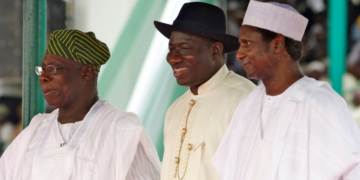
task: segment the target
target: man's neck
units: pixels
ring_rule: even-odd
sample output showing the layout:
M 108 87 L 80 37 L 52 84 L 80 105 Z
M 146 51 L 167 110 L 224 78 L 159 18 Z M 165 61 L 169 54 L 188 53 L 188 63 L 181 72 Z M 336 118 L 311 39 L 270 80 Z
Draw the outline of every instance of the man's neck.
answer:
M 70 106 L 68 107 L 60 107 L 59 110 L 58 122 L 62 124 L 71 123 L 77 122 L 83 120 L 91 108 L 98 100 L 99 99 L 97 95 L 96 97 L 94 97 L 90 100 L 83 102 L 80 101 L 76 102 Z
M 200 84 L 193 86 L 189 87 L 191 92 L 193 93 L 191 94 L 198 95 L 198 91 L 200 87 L 201 86 L 206 83 L 217 74 L 224 65 L 224 63 L 220 63 L 217 67 L 216 70 L 215 68 L 211 76 L 209 77 L 208 78 L 208 79 Z
M 190 87 L 190 91 L 193 93 L 191 94 L 198 95 L 198 88 L 199 88 L 201 84 L 199 85 Z
M 279 69 L 278 73 L 274 74 L 274 76 L 263 80 L 264 85 L 266 89 L 266 94 L 271 96 L 275 96 L 281 94 L 288 88 L 293 84 L 304 76 L 300 70 L 299 65 L 294 64 L 296 65 L 294 65 L 290 67 L 284 67 L 280 69 Z

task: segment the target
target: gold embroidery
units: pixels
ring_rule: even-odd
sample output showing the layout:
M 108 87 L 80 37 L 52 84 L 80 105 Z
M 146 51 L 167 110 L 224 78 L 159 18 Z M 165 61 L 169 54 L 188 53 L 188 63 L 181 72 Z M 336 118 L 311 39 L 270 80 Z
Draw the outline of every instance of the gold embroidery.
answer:
M 182 130 L 182 132 L 179 152 L 177 157 L 175 157 L 176 168 L 175 171 L 174 178 L 178 177 L 178 179 L 182 180 L 185 176 L 187 168 L 187 164 L 189 159 L 190 151 L 193 149 L 192 144 L 189 143 L 187 146 L 188 153 L 187 154 L 185 168 L 180 178 L 180 171 L 179 167 L 180 163 L 180 157 L 183 145 L 187 131 L 188 121 L 189 116 L 193 106 L 195 105 L 195 100 L 191 99 L 189 103 L 189 109 L 186 117 L 185 126 Z

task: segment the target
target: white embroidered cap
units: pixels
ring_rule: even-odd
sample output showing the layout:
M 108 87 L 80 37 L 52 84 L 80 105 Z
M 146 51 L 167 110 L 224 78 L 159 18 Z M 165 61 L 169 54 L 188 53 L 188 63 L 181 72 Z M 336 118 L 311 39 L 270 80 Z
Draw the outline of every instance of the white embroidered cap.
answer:
M 246 11 L 242 26 L 243 25 L 248 25 L 268 30 L 278 33 L 298 41 L 301 41 L 305 31 L 308 21 L 308 19 L 303 16 L 293 8 L 290 5 L 273 2 L 262 2 L 251 0 Z

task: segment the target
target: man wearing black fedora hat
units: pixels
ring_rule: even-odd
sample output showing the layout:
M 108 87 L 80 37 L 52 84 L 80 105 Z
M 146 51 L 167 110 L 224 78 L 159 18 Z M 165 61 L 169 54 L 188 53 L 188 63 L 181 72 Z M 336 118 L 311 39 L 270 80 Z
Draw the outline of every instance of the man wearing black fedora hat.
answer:
M 224 12 L 219 8 L 210 4 L 195 2 L 184 4 L 172 25 L 166 24 L 156 21 L 154 22 L 155 26 L 165 37 L 169 38 L 169 51 L 167 56 L 167 60 L 173 70 L 173 73 L 179 85 L 186 86 L 190 89 L 172 104 L 167 113 L 165 121 L 164 136 L 164 141 L 165 151 L 162 165 L 161 180 L 168 180 L 179 179 L 188 180 L 216 180 L 219 178 L 209 159 L 213 156 L 226 130 L 233 113 L 237 105 L 241 99 L 253 90 L 255 86 L 248 80 L 229 71 L 225 64 L 224 54 L 238 49 L 239 45 L 237 37 L 226 34 L 226 21 Z

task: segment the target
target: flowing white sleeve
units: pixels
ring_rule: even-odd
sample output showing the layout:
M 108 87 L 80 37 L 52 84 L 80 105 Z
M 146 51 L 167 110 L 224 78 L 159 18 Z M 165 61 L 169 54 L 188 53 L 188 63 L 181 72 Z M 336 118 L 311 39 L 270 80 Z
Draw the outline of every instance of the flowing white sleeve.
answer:
M 17 168 L 22 164 L 18 164 L 23 160 L 24 150 L 26 150 L 27 145 L 34 128 L 30 129 L 28 128 L 24 129 L 13 141 L 5 151 L 2 155 L 0 159 L 0 179 L 3 180 L 10 180 L 15 179 Z
M 118 124 L 116 152 L 115 153 L 117 170 L 116 173 L 116 179 L 127 180 L 160 180 L 160 164 L 156 150 L 154 146 L 149 137 L 148 137 L 137 116 L 133 114 L 128 114 L 126 118 L 128 122 Z
M 355 122 L 352 118 L 346 104 L 335 92 L 331 93 L 331 91 L 322 91 L 320 92 L 315 92 L 310 100 L 309 129 L 310 127 L 309 136 L 309 179 L 329 179 L 360 180 L 360 132 Z
M 3 180 L 10 180 L 14 179 L 14 174 L 16 162 L 16 158 L 18 154 L 18 150 L 21 143 L 21 138 L 19 135 L 10 145 L 2 155 L 0 159 L 0 179 Z
M 127 176 L 127 180 L 158 180 L 160 179 L 159 172 L 158 168 L 150 161 L 144 149 L 141 144 L 139 144 L 134 159 Z

